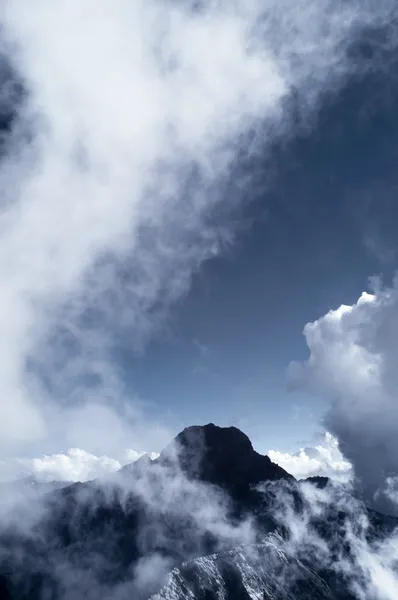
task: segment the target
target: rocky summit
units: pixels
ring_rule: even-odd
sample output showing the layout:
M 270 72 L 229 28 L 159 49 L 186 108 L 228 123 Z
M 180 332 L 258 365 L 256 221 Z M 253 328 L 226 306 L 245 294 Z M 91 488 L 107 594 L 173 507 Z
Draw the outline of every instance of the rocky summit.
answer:
M 158 459 L 161 462 L 167 460 L 171 456 L 177 455 L 179 464 L 182 470 L 189 477 L 219 486 L 233 495 L 248 492 L 251 486 L 264 481 L 285 480 L 291 481 L 295 479 L 283 469 L 271 461 L 269 457 L 261 455 L 254 450 L 251 442 L 247 435 L 235 427 L 219 427 L 211 423 L 204 426 L 194 426 L 184 429 L 175 439 L 170 446 L 165 449 Z

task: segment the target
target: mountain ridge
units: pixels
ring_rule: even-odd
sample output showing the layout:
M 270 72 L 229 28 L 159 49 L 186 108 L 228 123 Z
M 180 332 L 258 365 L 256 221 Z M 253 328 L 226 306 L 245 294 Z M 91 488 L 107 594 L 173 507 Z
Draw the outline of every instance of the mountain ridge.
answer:
M 156 460 L 142 459 L 106 478 L 75 484 L 47 493 L 40 497 L 39 510 L 32 521 L 31 506 L 20 509 L 17 526 L 0 522 L 0 600 L 76 600 L 102 597 L 119 599 L 121 589 L 126 590 L 126 600 L 185 600 L 258 600 L 308 600 L 312 588 L 313 597 L 322 600 L 349 600 L 353 598 L 343 580 L 334 580 L 329 570 L 320 571 L 305 554 L 294 556 L 283 547 L 281 540 L 287 540 L 288 529 L 275 518 L 275 499 L 285 498 L 297 519 L 303 519 L 306 502 L 301 490 L 302 484 L 267 457 L 257 453 L 246 435 L 236 428 L 223 428 L 211 424 L 185 428 L 165 449 Z M 335 551 L 340 552 L 339 524 L 341 520 L 341 509 L 332 507 L 328 514 L 319 514 L 311 526 L 326 543 L 331 542 Z M 296 588 L 293 579 L 290 587 L 276 586 L 283 564 L 294 566 L 313 584 Z M 370 514 L 375 532 L 390 531 L 396 522 L 387 523 L 383 516 Z M 324 493 L 330 481 L 307 482 Z M 224 582 L 225 595 L 211 587 L 215 580 Z M 269 559 L 273 569 L 265 572 L 261 563 Z M 255 581 L 256 589 L 250 593 L 246 584 L 249 572 L 252 589 Z M 176 593 L 176 572 L 183 589 Z M 203 573 L 203 564 L 208 565 L 209 573 Z

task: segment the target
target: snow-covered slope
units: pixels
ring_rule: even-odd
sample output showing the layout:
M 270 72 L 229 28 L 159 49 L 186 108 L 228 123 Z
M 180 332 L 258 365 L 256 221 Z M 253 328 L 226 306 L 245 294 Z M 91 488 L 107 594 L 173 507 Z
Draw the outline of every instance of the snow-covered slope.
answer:
M 184 563 L 170 573 L 166 584 L 159 594 L 154 595 L 151 600 L 332 600 L 334 596 L 325 582 L 318 575 L 282 549 L 283 540 L 278 535 L 270 535 L 262 544 L 240 546 L 230 551 L 206 556 Z

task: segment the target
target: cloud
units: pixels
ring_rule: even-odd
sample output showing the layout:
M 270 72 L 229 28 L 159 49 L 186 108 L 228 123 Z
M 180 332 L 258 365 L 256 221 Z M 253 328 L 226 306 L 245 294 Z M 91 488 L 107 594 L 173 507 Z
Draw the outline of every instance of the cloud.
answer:
M 314 322 L 306 325 L 304 333 L 310 352 L 309 360 L 301 364 L 293 363 L 290 367 L 290 378 L 292 384 L 322 395 L 331 402 L 331 407 L 325 418 L 325 425 L 332 434 L 337 437 L 344 456 L 351 462 L 369 498 L 378 493 L 379 505 L 381 500 L 380 494 L 387 479 L 397 474 L 398 440 L 396 429 L 398 414 L 397 388 L 398 384 L 396 365 L 398 359 L 396 341 L 398 322 L 398 281 L 390 287 L 377 286 L 373 294 L 364 293 L 353 306 L 342 306 Z
M 301 507 L 298 511 L 294 495 L 285 490 L 274 485 L 269 486 L 268 497 L 273 499 L 273 515 L 286 533 L 285 549 L 304 562 L 316 565 L 316 570 L 322 572 L 327 581 L 339 591 L 339 582 L 343 584 L 343 589 L 347 586 L 358 600 L 377 598 L 381 600 L 394 600 L 398 586 L 397 560 L 398 556 L 398 531 L 392 527 L 384 527 L 384 535 L 377 535 L 373 527 L 370 514 L 366 510 L 362 502 L 352 496 L 346 488 L 339 485 L 329 485 L 321 489 L 309 483 L 300 483 Z
M 269 449 L 268 455 L 272 461 L 278 464 L 297 479 L 304 479 L 308 477 L 317 476 L 328 477 L 341 483 L 349 481 L 352 475 L 352 466 L 343 456 L 340 452 L 337 439 L 327 432 L 326 432 L 321 443 L 315 446 L 301 448 L 297 453 L 291 454 Z
M 110 472 L 114 472 L 120 469 L 122 465 L 118 460 L 105 456 L 96 456 L 77 448 L 71 448 L 64 454 L 59 454 L 23 461 L 23 464 L 39 479 L 70 481 L 86 481 Z
M 106 455 L 97 456 L 79 448 L 70 448 L 65 453 L 61 453 L 33 458 L 16 458 L 10 461 L 3 461 L 0 465 L 0 480 L 9 481 L 16 478 L 32 476 L 38 481 L 59 481 L 82 482 L 98 478 L 117 471 L 126 465 L 135 462 L 144 455 L 148 455 L 150 459 L 157 458 L 159 453 L 139 451 L 128 449 L 124 452 L 122 457 L 114 458 Z
M 237 154 L 265 151 L 276 137 L 291 135 L 294 120 L 288 111 L 292 102 L 306 124 L 315 116 L 319 96 L 327 90 L 335 90 L 355 68 L 348 51 L 363 27 L 389 25 L 397 8 L 395 1 L 381 3 L 302 0 L 294 5 L 286 0 L 170 3 L 157 0 L 117 1 L 39 0 L 34 5 L 18 0 L 4 6 L 0 20 L 2 61 L 10 66 L 22 90 L 10 131 L 6 136 L 0 171 L 1 210 L 0 217 L 0 378 L 2 385 L 0 404 L 0 453 L 18 455 L 51 438 L 67 448 L 70 435 L 84 422 L 91 436 L 96 429 L 85 405 L 94 406 L 101 425 L 103 407 L 121 421 L 114 429 L 126 429 L 125 408 L 130 394 L 116 365 L 121 338 L 138 352 L 166 316 L 169 305 L 186 293 L 195 270 L 234 240 L 230 217 L 246 193 L 225 193 L 225 183 L 233 175 L 238 190 Z M 158 428 L 157 420 L 145 414 L 140 427 Z M 0 101 L 12 112 L 10 93 Z

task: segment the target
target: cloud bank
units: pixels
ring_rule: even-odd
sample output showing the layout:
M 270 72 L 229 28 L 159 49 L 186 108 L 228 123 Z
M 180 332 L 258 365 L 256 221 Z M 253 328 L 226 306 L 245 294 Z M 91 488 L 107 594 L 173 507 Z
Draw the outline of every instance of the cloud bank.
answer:
M 326 432 L 321 443 L 315 446 L 310 446 L 302 448 L 294 454 L 284 453 L 274 450 L 269 450 L 268 455 L 272 461 L 278 464 L 297 479 L 304 479 L 310 477 L 317 476 L 328 477 L 336 481 L 343 483 L 349 482 L 352 476 L 352 466 L 343 456 L 339 449 L 338 440 L 329 433 Z
M 32 476 L 39 481 L 64 481 L 83 482 L 115 472 L 145 455 L 152 459 L 159 457 L 159 453 L 139 451 L 128 449 L 118 456 L 96 455 L 79 448 L 71 448 L 63 453 L 51 454 L 33 458 L 18 458 L 0 464 L 0 479 L 6 481 L 13 476 L 23 477 Z M 340 452 L 337 439 L 326 432 L 321 442 L 317 445 L 302 448 L 295 454 L 283 453 L 276 450 L 269 450 L 268 455 L 272 461 L 276 463 L 297 479 L 302 479 L 314 476 L 325 476 L 342 483 L 349 482 L 352 476 L 352 466 L 343 456 Z M 390 489 L 392 494 L 394 482 L 390 481 Z
M 344 456 L 351 462 L 368 498 L 376 500 L 380 506 L 388 507 L 387 499 L 392 492 L 394 479 L 397 475 L 398 447 L 397 425 L 398 413 L 397 387 L 398 381 L 396 365 L 398 357 L 396 341 L 398 322 L 398 280 L 390 287 L 378 286 L 372 294 L 364 293 L 352 307 L 344 305 L 305 327 L 304 332 L 311 356 L 305 363 L 290 365 L 290 375 L 292 383 L 323 396 L 331 401 L 331 407 L 325 418 L 325 424 L 329 431 L 337 437 Z
M 124 452 L 122 457 L 116 458 L 104 455 L 97 456 L 79 448 L 70 448 L 65 453 L 61 453 L 33 458 L 16 458 L 10 461 L 0 464 L 0 480 L 7 481 L 17 476 L 21 478 L 31 476 L 38 481 L 57 481 L 82 482 L 101 477 L 114 472 L 146 455 L 151 459 L 158 458 L 158 453 L 139 451 L 129 449 Z
M 41 456 L 33 458 L 15 458 L 11 461 L 0 463 L 0 480 L 6 481 L 15 476 L 21 477 L 32 476 L 38 481 L 61 481 L 82 482 L 101 477 L 114 472 L 146 455 L 153 460 L 160 455 L 155 452 L 148 452 L 128 449 L 118 456 L 96 455 L 79 448 L 69 448 L 66 452 Z M 305 447 L 293 454 L 285 453 L 275 450 L 269 450 L 267 455 L 276 463 L 297 479 L 303 479 L 314 476 L 325 476 L 342 483 L 349 482 L 352 476 L 352 466 L 343 456 L 340 452 L 337 439 L 326 431 L 319 445 Z M 390 481 L 390 494 L 394 489 L 394 482 Z

